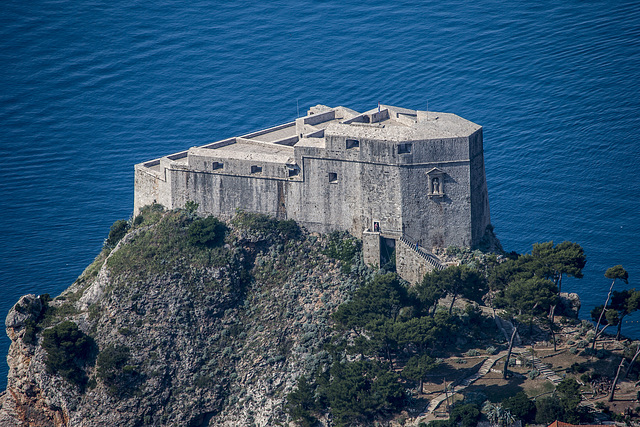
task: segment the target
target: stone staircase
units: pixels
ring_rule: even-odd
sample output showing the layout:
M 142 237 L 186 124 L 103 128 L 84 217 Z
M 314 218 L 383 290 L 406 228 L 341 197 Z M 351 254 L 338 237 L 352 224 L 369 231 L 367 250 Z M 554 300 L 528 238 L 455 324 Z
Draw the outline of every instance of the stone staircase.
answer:
M 421 257 L 430 265 L 437 270 L 443 270 L 445 267 L 439 260 L 436 256 L 428 252 L 422 248 L 415 242 L 413 242 L 405 236 L 401 236 L 400 240 L 413 250 L 416 253 Z
M 540 374 L 553 383 L 556 384 L 560 383 L 563 379 L 553 371 L 551 370 L 549 366 L 545 364 L 537 357 L 533 357 L 533 364 Z

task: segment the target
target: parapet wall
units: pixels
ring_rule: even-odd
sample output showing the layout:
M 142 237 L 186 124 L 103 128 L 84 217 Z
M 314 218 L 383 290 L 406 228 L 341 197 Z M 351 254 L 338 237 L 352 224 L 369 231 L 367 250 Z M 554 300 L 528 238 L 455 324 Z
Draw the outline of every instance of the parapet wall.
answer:
M 419 254 L 406 240 L 398 239 L 396 242 L 396 271 L 402 278 L 413 284 L 421 282 L 425 274 L 437 268 L 444 268 L 441 266 L 436 267 L 435 263 L 426 261 L 424 257 Z

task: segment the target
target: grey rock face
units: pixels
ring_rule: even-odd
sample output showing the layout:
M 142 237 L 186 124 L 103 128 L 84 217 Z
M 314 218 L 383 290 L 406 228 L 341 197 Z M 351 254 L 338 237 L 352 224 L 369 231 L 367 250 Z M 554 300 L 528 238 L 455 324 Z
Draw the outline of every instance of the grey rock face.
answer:
M 35 321 L 40 314 L 43 307 L 41 299 L 37 296 L 33 294 L 29 294 L 21 297 L 17 303 L 11 308 L 6 318 L 5 323 L 5 328 L 17 329 L 22 328 L 27 320 L 30 319 Z
M 8 361 L 10 367 L 7 390 L 0 396 L 0 425 L 49 426 L 219 425 L 224 426 L 252 425 L 267 426 L 288 421 L 283 407 L 286 396 L 293 388 L 299 375 L 311 372 L 322 362 L 321 346 L 330 337 L 329 316 L 356 286 L 356 281 L 341 271 L 339 263 L 318 253 L 323 239 L 306 235 L 299 239 L 284 239 L 241 229 L 232 230 L 225 247 L 197 250 L 185 244 L 186 234 L 182 214 L 169 213 L 159 226 L 135 229 L 107 256 L 104 252 L 66 292 L 48 304 L 46 319 L 37 324 L 36 344 L 24 343 L 23 331 L 28 318 L 37 319 L 45 307 L 41 299 L 33 295 L 23 296 L 6 318 L 7 333 L 12 340 Z M 98 355 L 87 355 L 88 362 L 81 366 L 90 381 L 84 389 L 47 370 L 47 352 L 40 346 L 43 331 L 65 320 L 70 320 L 95 341 L 99 350 Z M 127 362 L 107 375 L 98 372 L 100 354 L 113 347 L 128 350 Z

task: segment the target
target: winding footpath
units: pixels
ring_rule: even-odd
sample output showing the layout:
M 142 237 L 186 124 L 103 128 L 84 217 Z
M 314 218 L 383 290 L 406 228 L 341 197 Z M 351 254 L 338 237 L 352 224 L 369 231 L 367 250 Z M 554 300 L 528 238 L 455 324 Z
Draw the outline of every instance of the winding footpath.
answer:
M 442 393 L 433 398 L 421 413 L 414 418 L 416 426 L 420 419 L 434 413 L 438 406 L 449 396 L 461 391 L 483 376 L 490 372 L 495 363 L 506 356 L 509 351 L 505 350 L 487 358 L 476 373 L 460 381 L 458 384 L 452 385 L 447 393 Z M 555 384 L 560 383 L 563 379 L 553 371 L 536 356 L 532 357 L 529 356 L 532 361 L 534 366 L 543 377 Z M 524 354 L 528 351 L 522 347 L 515 348 L 512 349 L 512 357 L 520 354 Z

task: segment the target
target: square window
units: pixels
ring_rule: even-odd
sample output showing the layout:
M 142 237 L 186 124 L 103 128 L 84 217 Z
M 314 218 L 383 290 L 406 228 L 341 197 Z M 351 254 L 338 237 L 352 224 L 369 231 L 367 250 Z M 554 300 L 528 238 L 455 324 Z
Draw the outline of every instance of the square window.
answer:
M 359 140 L 351 139 L 346 139 L 346 149 L 359 148 Z
M 335 173 L 329 172 L 328 177 L 329 175 L 329 182 L 332 183 L 337 183 L 337 173 Z
M 412 148 L 412 144 L 410 143 L 407 143 L 403 144 L 398 144 L 398 154 L 406 154 L 411 153 Z
M 262 172 L 262 168 L 261 166 L 253 165 L 251 167 L 251 172 L 252 174 L 256 173 L 260 173 Z
M 212 169 L 214 170 L 218 169 L 222 169 L 223 167 L 223 163 L 221 162 L 213 162 L 212 165 Z

